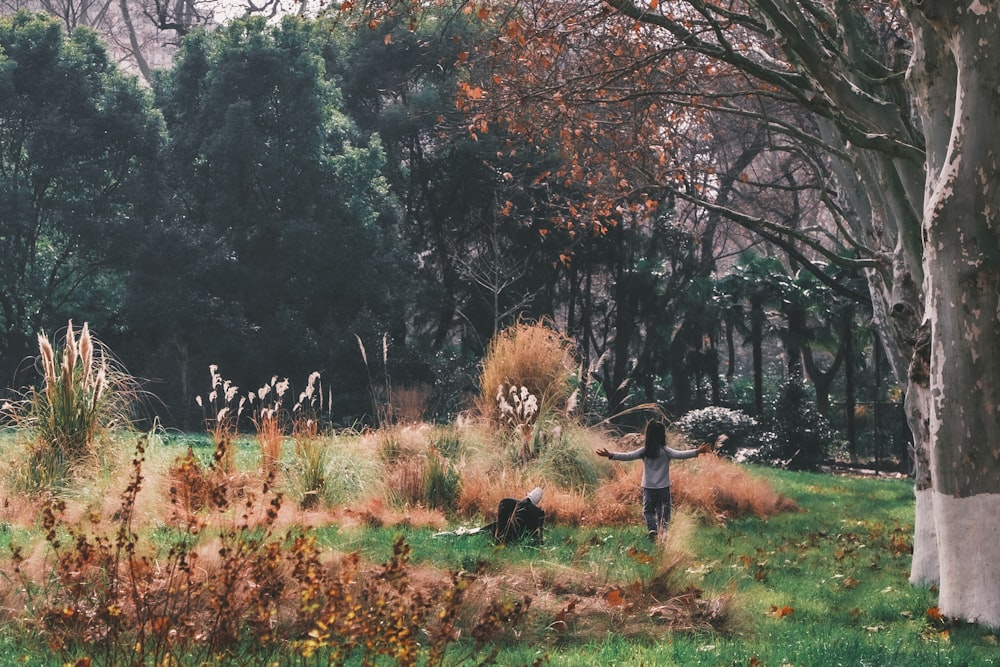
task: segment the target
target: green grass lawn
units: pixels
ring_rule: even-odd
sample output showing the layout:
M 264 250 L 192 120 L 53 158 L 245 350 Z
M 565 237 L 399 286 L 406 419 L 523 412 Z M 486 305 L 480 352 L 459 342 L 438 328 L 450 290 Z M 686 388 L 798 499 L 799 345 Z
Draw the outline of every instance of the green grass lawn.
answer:
M 489 594 L 507 598 L 533 597 L 526 622 L 498 640 L 497 665 L 531 664 L 541 657 L 548 665 L 863 666 L 994 665 L 1000 657 L 995 631 L 941 619 L 935 614 L 936 592 L 908 585 L 913 506 L 912 485 L 908 480 L 855 478 L 751 468 L 802 509 L 766 519 L 744 518 L 715 523 L 680 512 L 675 522 L 679 530 L 667 547 L 648 544 L 637 511 L 634 525 L 586 527 L 548 525 L 543 544 L 497 548 L 483 535 L 441 536 L 433 529 L 408 526 L 322 526 L 314 529 L 318 544 L 327 552 L 359 552 L 365 561 L 386 563 L 400 534 L 412 548 L 412 567 L 428 576 L 448 571 L 481 569 L 481 577 L 473 586 L 492 587 Z M 655 580 L 665 561 L 683 552 L 674 582 L 682 590 L 698 590 L 705 599 L 728 597 L 731 611 L 721 631 L 678 631 L 649 619 L 649 600 L 656 597 Z M 36 643 L 38 635 L 17 621 L 0 631 L 0 665 L 59 665 L 64 661 Z M 32 529 L 19 522 L 0 523 L 0 550 L 31 540 Z M 161 523 L 141 537 L 150 548 L 167 550 L 174 536 Z M 269 664 L 308 664 L 289 654 Z M 453 665 L 468 647 L 463 638 L 453 650 Z M 198 442 L 181 441 L 168 445 L 178 451 Z M 630 606 L 630 600 L 642 598 L 642 606 Z M 220 664 L 248 664 L 234 659 Z M 6 561 L 0 571 L 10 573 Z
M 533 643 L 509 641 L 498 656 L 499 664 L 529 664 L 538 656 L 546 656 L 549 665 L 717 665 L 775 666 L 994 665 L 1000 658 L 995 632 L 934 617 L 935 592 L 908 584 L 909 546 L 912 539 L 912 486 L 908 480 L 854 478 L 756 469 L 800 505 L 802 511 L 763 520 L 748 518 L 717 525 L 700 522 L 687 541 L 693 558 L 685 573 L 691 583 L 709 593 L 732 593 L 735 601 L 733 629 L 725 633 L 664 633 L 624 636 L 610 628 L 597 635 L 565 637 L 537 631 L 542 622 L 536 620 Z M 539 572 L 567 566 L 588 574 L 598 587 L 650 578 L 653 567 L 629 556 L 634 547 L 653 555 L 640 527 L 574 528 L 553 526 L 541 547 L 521 546 L 497 550 L 480 536 L 436 538 L 427 530 L 404 531 L 418 561 L 454 568 L 485 560 L 495 569 L 529 567 Z M 321 531 L 323 541 L 339 549 L 360 549 L 367 558 L 386 559 L 394 529 L 340 531 L 333 528 Z

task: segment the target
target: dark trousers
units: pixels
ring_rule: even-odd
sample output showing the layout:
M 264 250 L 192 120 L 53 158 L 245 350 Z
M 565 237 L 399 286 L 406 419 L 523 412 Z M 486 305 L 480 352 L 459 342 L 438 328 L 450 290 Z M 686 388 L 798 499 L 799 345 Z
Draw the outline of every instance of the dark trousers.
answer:
M 643 488 L 643 515 L 649 532 L 659 532 L 660 528 L 665 528 L 670 521 L 671 503 L 670 487 L 664 488 Z

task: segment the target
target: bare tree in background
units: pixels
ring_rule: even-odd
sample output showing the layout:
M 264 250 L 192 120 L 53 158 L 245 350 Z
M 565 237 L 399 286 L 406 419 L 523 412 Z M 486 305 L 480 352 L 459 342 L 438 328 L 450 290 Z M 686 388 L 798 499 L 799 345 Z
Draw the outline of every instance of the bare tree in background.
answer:
M 271 18 L 290 13 L 308 14 L 308 1 L 284 0 L 0 0 L 0 14 L 13 14 L 21 10 L 46 13 L 60 19 L 68 35 L 80 27 L 88 27 L 99 33 L 108 45 L 109 52 L 124 68 L 149 81 L 155 70 L 169 67 L 174 53 L 185 35 L 198 28 L 210 29 L 236 16 L 261 15 Z

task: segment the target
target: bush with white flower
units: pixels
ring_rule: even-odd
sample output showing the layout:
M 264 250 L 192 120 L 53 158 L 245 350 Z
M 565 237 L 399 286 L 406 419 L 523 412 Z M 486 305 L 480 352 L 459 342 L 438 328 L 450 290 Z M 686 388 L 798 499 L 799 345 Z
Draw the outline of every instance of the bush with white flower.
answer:
M 707 443 L 714 445 L 724 435 L 720 453 L 732 456 L 743 444 L 747 438 L 757 427 L 757 421 L 742 411 L 718 406 L 713 406 L 690 411 L 673 423 L 672 427 L 696 444 Z

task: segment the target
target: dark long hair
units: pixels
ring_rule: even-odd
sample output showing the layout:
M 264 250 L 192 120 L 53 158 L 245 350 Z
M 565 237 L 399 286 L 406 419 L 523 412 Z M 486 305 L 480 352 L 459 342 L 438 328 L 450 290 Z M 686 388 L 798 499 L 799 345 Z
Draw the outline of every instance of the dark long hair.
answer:
M 647 424 L 645 431 L 645 451 L 643 455 L 644 458 L 656 458 L 659 456 L 666 445 L 666 433 L 665 426 L 660 422 L 652 421 Z

